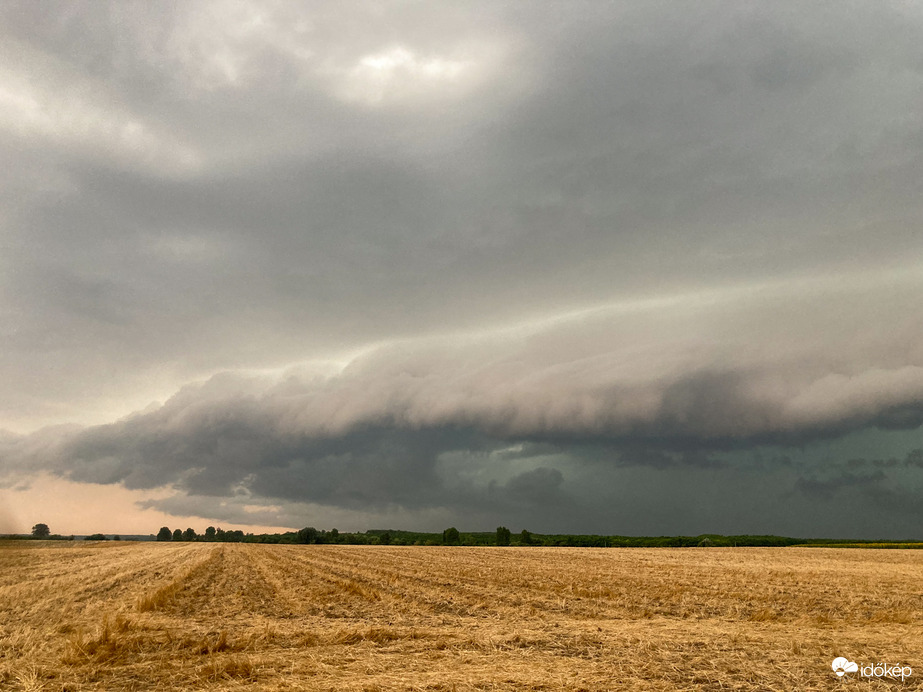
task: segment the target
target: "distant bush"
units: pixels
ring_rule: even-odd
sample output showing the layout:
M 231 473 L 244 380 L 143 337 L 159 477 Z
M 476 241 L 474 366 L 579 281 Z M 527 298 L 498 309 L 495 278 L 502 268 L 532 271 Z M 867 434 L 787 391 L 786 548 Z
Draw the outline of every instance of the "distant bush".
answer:
M 511 542 L 511 531 L 505 527 L 501 526 L 496 529 L 496 544 L 499 546 L 509 546 Z
M 85 540 L 90 541 L 105 541 L 109 539 L 105 535 L 100 533 L 96 533 L 86 537 Z

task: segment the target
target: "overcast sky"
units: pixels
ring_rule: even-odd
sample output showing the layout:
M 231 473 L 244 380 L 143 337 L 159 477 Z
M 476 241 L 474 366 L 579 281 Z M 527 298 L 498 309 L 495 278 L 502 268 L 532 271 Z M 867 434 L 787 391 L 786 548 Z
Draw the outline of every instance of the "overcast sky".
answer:
M 458 529 L 627 534 L 769 533 L 837 537 L 923 537 L 923 11 L 911 2 L 286 2 L 27 2 L 0 3 L 0 464 L 0 532 L 26 532 L 38 521 L 61 533 L 152 533 L 162 525 L 224 528 Z

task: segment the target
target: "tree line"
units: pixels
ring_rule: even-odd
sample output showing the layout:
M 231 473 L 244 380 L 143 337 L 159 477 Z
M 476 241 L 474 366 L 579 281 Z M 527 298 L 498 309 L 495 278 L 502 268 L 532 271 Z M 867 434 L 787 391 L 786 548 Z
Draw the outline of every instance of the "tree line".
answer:
M 3 540 L 20 540 L 27 539 L 60 541 L 73 541 L 77 538 L 73 535 L 68 536 L 57 534 L 52 534 L 48 525 L 44 523 L 39 523 L 33 526 L 29 535 L 23 535 L 17 534 L 0 536 Z M 121 535 L 113 535 L 111 539 L 107 536 L 101 533 L 97 533 L 83 537 L 83 540 L 92 541 L 96 541 L 100 540 L 105 541 L 109 540 L 120 541 Z
M 171 530 L 168 526 L 162 526 L 156 535 L 156 542 L 234 542 L 257 543 L 298 544 L 411 545 L 484 545 L 492 543 L 505 546 L 513 544 L 511 530 L 499 526 L 495 534 L 482 533 L 462 534 L 453 526 L 439 534 L 432 534 L 393 530 L 369 530 L 365 532 L 341 532 L 335 528 L 328 531 L 308 526 L 297 531 L 271 534 L 261 534 L 245 533 L 241 530 L 226 530 L 209 525 L 201 535 L 191 528 Z M 522 545 L 533 544 L 532 535 L 524 529 L 517 542 Z M 484 536 L 492 536 L 494 540 L 484 540 Z
M 500 526 L 493 532 L 461 532 L 452 526 L 439 533 L 416 532 L 390 529 L 371 529 L 364 532 L 341 532 L 334 528 L 329 531 L 306 527 L 297 531 L 269 534 L 245 533 L 241 530 L 226 530 L 209 525 L 201 535 L 191 528 L 172 530 L 164 525 L 155 536 L 157 541 L 270 543 L 287 544 L 413 545 L 518 546 L 631 547 L 727 547 L 813 545 L 833 546 L 837 545 L 874 546 L 880 542 L 870 540 L 813 538 L 803 539 L 771 535 L 732 535 L 704 534 L 696 536 L 661 536 L 657 537 L 605 535 L 563 534 L 536 534 L 525 529 L 515 534 L 506 527 Z M 47 524 L 39 523 L 34 525 L 30 536 L 12 535 L 0 537 L 5 539 L 74 540 L 74 536 L 66 537 L 51 533 Z M 889 541 L 887 545 L 918 547 L 918 543 L 908 540 Z M 84 541 L 110 540 L 106 535 L 98 533 L 86 537 Z M 121 540 L 116 534 L 111 540 Z
M 769 535 L 732 535 L 704 534 L 696 536 L 671 536 L 649 537 L 579 534 L 537 534 L 524 529 L 517 534 L 502 525 L 493 532 L 461 532 L 455 527 L 449 527 L 441 533 L 416 532 L 390 529 L 371 529 L 364 532 L 340 532 L 335 528 L 328 531 L 309 527 L 290 532 L 270 534 L 245 533 L 239 530 L 228 531 L 209 526 L 202 535 L 190 528 L 172 530 L 163 526 L 157 534 L 157 541 L 243 542 L 248 543 L 305 544 L 397 545 L 498 546 L 643 547 L 678 547 L 785 546 L 816 543 L 824 539 L 801 539 Z

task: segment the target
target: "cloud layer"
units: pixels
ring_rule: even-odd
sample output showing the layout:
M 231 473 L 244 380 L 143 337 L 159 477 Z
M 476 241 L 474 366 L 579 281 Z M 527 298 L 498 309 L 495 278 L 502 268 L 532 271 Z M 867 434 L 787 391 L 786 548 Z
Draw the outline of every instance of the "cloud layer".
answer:
M 896 334 L 894 318 L 859 306 L 912 299 L 921 289 L 913 274 L 862 281 L 848 288 L 831 279 L 619 304 L 478 335 L 409 340 L 375 346 L 334 374 L 304 365 L 272 375 L 221 374 L 183 389 L 163 405 L 102 427 L 54 429 L 7 440 L 3 454 L 8 471 L 48 470 L 80 482 L 150 489 L 171 485 L 213 513 L 239 521 L 243 506 L 273 505 L 262 523 L 283 524 L 279 501 L 386 515 L 390 512 L 480 513 L 486 517 L 526 516 L 551 509 L 572 520 L 587 512 L 587 488 L 564 480 L 593 468 L 600 478 L 616 478 L 626 466 L 687 474 L 720 471 L 726 475 L 791 471 L 790 458 L 754 465 L 754 450 L 801 447 L 871 429 L 915 432 L 923 419 L 923 358 L 920 326 L 909 318 Z M 858 484 L 872 491 L 891 481 L 891 466 L 919 482 L 918 450 L 903 465 L 879 463 L 871 472 L 838 471 L 844 459 L 804 463 L 776 491 L 829 500 Z M 862 333 L 836 326 L 825 316 L 846 308 L 865 325 Z M 191 502 L 176 497 L 153 505 L 191 514 Z
M 836 475 L 847 458 L 838 440 L 879 440 L 897 460 L 923 446 L 923 332 L 919 319 L 923 152 L 921 112 L 923 13 L 908 4 L 705 3 L 687 7 L 655 2 L 551 4 L 484 3 L 442 4 L 203 2 L 181 7 L 79 1 L 54 11 L 25 1 L 0 7 L 0 156 L 12 163 L 0 172 L 0 429 L 0 473 L 10 480 L 45 471 L 82 483 L 176 490 L 169 502 L 178 513 L 297 526 L 318 515 L 437 524 L 466 516 L 487 526 L 508 516 L 604 531 L 616 520 L 642 531 L 679 531 L 686 523 L 760 526 L 744 509 L 773 507 L 746 489 L 772 485 L 771 498 L 793 518 L 787 530 L 810 533 L 813 502 L 872 487 L 843 526 L 871 522 L 884 533 L 913 525 L 912 501 L 895 500 L 883 514 L 875 497 L 920 491 L 915 465 Z

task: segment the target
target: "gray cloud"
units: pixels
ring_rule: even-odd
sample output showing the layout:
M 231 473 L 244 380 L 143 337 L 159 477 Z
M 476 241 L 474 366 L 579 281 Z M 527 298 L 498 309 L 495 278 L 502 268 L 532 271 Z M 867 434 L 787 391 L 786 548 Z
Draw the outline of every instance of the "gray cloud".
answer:
M 751 455 L 766 444 L 779 448 L 817 444 L 869 428 L 914 430 L 923 390 L 920 366 L 901 358 L 912 345 L 877 333 L 874 314 L 863 315 L 869 333 L 845 343 L 823 318 L 824 311 L 879 291 L 874 281 L 847 289 L 820 284 L 767 286 L 755 296 L 750 292 L 620 305 L 474 337 L 416 339 L 383 345 L 360 355 L 336 373 L 303 366 L 270 375 L 222 374 L 185 388 L 161 406 L 102 427 L 50 429 L 25 437 L 7 436 L 3 457 L 7 470 L 47 469 L 85 483 L 121 483 L 130 488 L 174 487 L 191 497 L 242 497 L 252 504 L 296 503 L 389 516 L 388 511 L 454 513 L 500 522 L 506 515 L 541 518 L 540 508 L 600 526 L 602 519 L 581 484 L 572 479 L 578 467 L 594 468 L 605 479 L 631 467 L 730 479 L 762 469 L 764 474 L 783 473 L 777 492 L 790 487 L 807 501 L 829 500 L 854 485 L 880 486 L 893 469 L 916 469 L 916 451 L 902 461 L 828 460 L 796 467 L 778 452 L 761 462 Z M 789 320 L 746 320 L 749 313 L 786 315 Z M 189 504 L 174 498 L 154 503 L 161 507 Z M 786 307 L 794 294 L 802 303 L 794 314 Z M 239 520 L 241 509 L 231 506 L 226 520 Z M 887 284 L 888 295 L 899 297 L 894 282 Z M 869 506 L 882 504 L 867 492 Z M 917 290 L 912 280 L 902 290 Z
M 0 171 L 0 427 L 29 434 L 0 438 L 0 468 L 17 475 L 47 469 L 80 481 L 142 488 L 175 485 L 192 498 L 219 498 L 240 491 L 285 504 L 365 511 L 455 512 L 493 521 L 493 507 L 522 512 L 554 500 L 561 521 L 602 521 L 605 502 L 591 508 L 576 479 L 580 464 L 621 473 L 714 473 L 733 486 L 737 466 L 761 447 L 797 448 L 871 430 L 909 431 L 923 423 L 923 332 L 919 321 L 921 140 L 922 14 L 910 5 L 853 3 L 839 5 L 627 2 L 556 5 L 209 2 L 186 6 L 77 2 L 61 8 L 25 1 L 0 7 L 0 155 L 11 164 Z
M 846 472 L 834 478 L 823 480 L 812 478 L 800 478 L 796 483 L 796 489 L 813 498 L 831 499 L 838 493 L 846 489 L 861 488 L 878 485 L 887 478 L 884 472 L 880 470 L 866 475 L 858 475 Z

